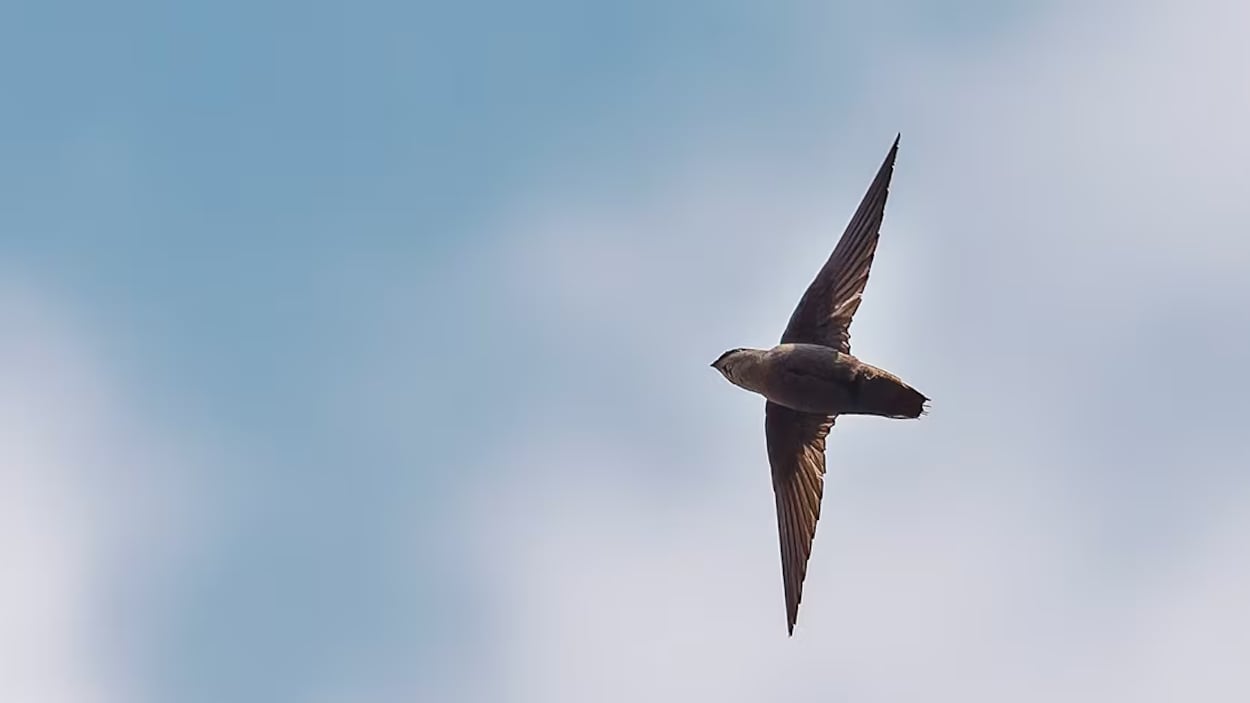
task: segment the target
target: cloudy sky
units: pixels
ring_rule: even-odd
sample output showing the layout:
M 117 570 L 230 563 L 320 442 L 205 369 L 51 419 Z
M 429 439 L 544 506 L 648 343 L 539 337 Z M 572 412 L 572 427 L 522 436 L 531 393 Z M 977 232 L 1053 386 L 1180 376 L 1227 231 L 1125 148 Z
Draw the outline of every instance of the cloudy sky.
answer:
M 1250 694 L 1250 431 L 1250 197 L 1250 6 L 1235 0 L 1001 3 L 915 0 L 872 4 L 720 2 L 387 4 L 18 2 L 0 16 L 0 565 L 0 699 L 17 703 L 762 701 L 1244 701 Z M 726 384 L 707 364 L 727 348 L 773 344 L 803 289 L 828 254 L 897 131 L 903 138 L 873 277 L 852 331 L 855 354 L 898 373 L 934 399 L 922 422 L 845 418 L 831 434 L 824 508 L 795 637 L 787 638 L 760 400 Z

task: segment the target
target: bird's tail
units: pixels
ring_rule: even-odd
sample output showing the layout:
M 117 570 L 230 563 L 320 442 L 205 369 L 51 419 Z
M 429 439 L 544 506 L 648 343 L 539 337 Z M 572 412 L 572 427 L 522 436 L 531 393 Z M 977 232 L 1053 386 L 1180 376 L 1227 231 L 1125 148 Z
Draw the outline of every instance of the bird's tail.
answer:
M 892 375 L 883 374 L 872 378 L 864 379 L 860 391 L 860 398 L 865 407 L 866 414 L 871 414 L 900 419 L 915 419 L 926 413 L 929 399 L 921 393 Z

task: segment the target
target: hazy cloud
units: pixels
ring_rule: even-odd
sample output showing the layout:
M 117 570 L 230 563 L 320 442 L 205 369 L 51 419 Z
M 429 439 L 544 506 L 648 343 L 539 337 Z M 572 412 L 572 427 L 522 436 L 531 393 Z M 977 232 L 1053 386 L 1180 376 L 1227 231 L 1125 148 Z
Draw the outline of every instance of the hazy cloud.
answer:
M 1250 353 L 1246 178 L 1248 91 L 1243 89 L 1250 53 L 1237 31 L 1250 17 L 1240 4 L 1134 8 L 1063 8 L 1040 25 L 970 48 L 898 57 L 873 83 L 889 86 L 864 103 L 840 149 L 836 179 L 807 162 L 787 168 L 752 154 L 677 153 L 667 187 L 628 207 L 597 199 L 534 206 L 517 216 L 513 308 L 544 330 L 535 371 L 565 378 L 570 388 L 537 395 L 525 422 L 505 433 L 509 444 L 482 461 L 508 477 L 475 492 L 480 567 L 501 618 L 486 636 L 499 700 L 756 700 L 794 694 L 869 700 L 1238 700 L 1250 692 L 1250 680 L 1235 661 L 1247 617 L 1246 590 L 1250 442 L 1234 425 L 1250 378 L 1237 361 Z M 728 387 L 703 367 L 725 347 L 770 344 L 846 220 L 896 127 L 905 132 L 881 249 L 851 340 L 856 354 L 896 371 L 934 398 L 933 413 L 916 424 L 845 418 L 832 434 L 825 508 L 795 639 L 786 641 L 759 401 Z
M 174 563 L 193 554 L 202 517 L 188 501 L 185 446 L 174 445 L 169 434 L 142 423 L 130 396 L 101 357 L 101 340 L 54 297 L 10 274 L 0 286 L 0 326 L 5 332 L 0 347 L 0 560 L 6 568 L 0 594 L 0 698 L 17 703 L 88 703 L 135 700 L 144 688 L 144 656 L 153 624 L 163 613 L 162 587 Z

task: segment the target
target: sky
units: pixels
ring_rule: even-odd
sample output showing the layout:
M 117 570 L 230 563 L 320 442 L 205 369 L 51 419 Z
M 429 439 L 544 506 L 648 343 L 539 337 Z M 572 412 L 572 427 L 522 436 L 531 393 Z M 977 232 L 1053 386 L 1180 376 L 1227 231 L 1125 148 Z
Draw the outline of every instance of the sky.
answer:
M 533 702 L 817 699 L 859 701 L 1245 701 L 1250 686 L 1242 654 L 1250 645 L 1250 437 L 1242 425 L 1250 384 L 1250 135 L 1250 7 L 1234 0 L 952 3 L 909 0 L 857 5 L 812 2 L 464 3 L 7 3 L 0 16 L 0 458 L 0 699 L 17 703 Z M 902 141 L 872 278 L 851 331 L 854 354 L 901 376 L 934 400 L 920 422 L 843 417 L 829 438 L 825 499 L 796 632 L 787 638 L 760 402 L 707 367 L 726 348 L 770 345 L 833 245 L 897 132 Z

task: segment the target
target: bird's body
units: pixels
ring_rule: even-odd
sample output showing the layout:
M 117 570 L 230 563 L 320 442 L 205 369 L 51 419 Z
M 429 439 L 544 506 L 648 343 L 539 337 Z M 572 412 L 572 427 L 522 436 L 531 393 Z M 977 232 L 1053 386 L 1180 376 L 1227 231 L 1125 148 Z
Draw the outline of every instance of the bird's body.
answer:
M 916 418 L 923 412 L 926 398 L 892 374 L 830 347 L 812 344 L 790 343 L 777 345 L 768 350 L 740 349 L 726 353 L 735 357 L 726 365 L 725 376 L 734 384 L 764 396 L 769 401 L 799 412 L 827 415 L 873 415 L 894 418 Z
M 734 384 L 765 396 L 765 432 L 777 512 L 788 626 L 792 635 L 819 513 L 825 469 L 825 439 L 839 414 L 871 415 L 899 419 L 920 417 L 928 399 L 896 376 L 850 356 L 849 325 L 859 307 L 875 252 L 898 143 L 897 138 L 840 240 L 794 310 L 778 345 L 767 350 L 738 348 L 724 353 L 712 365 Z

